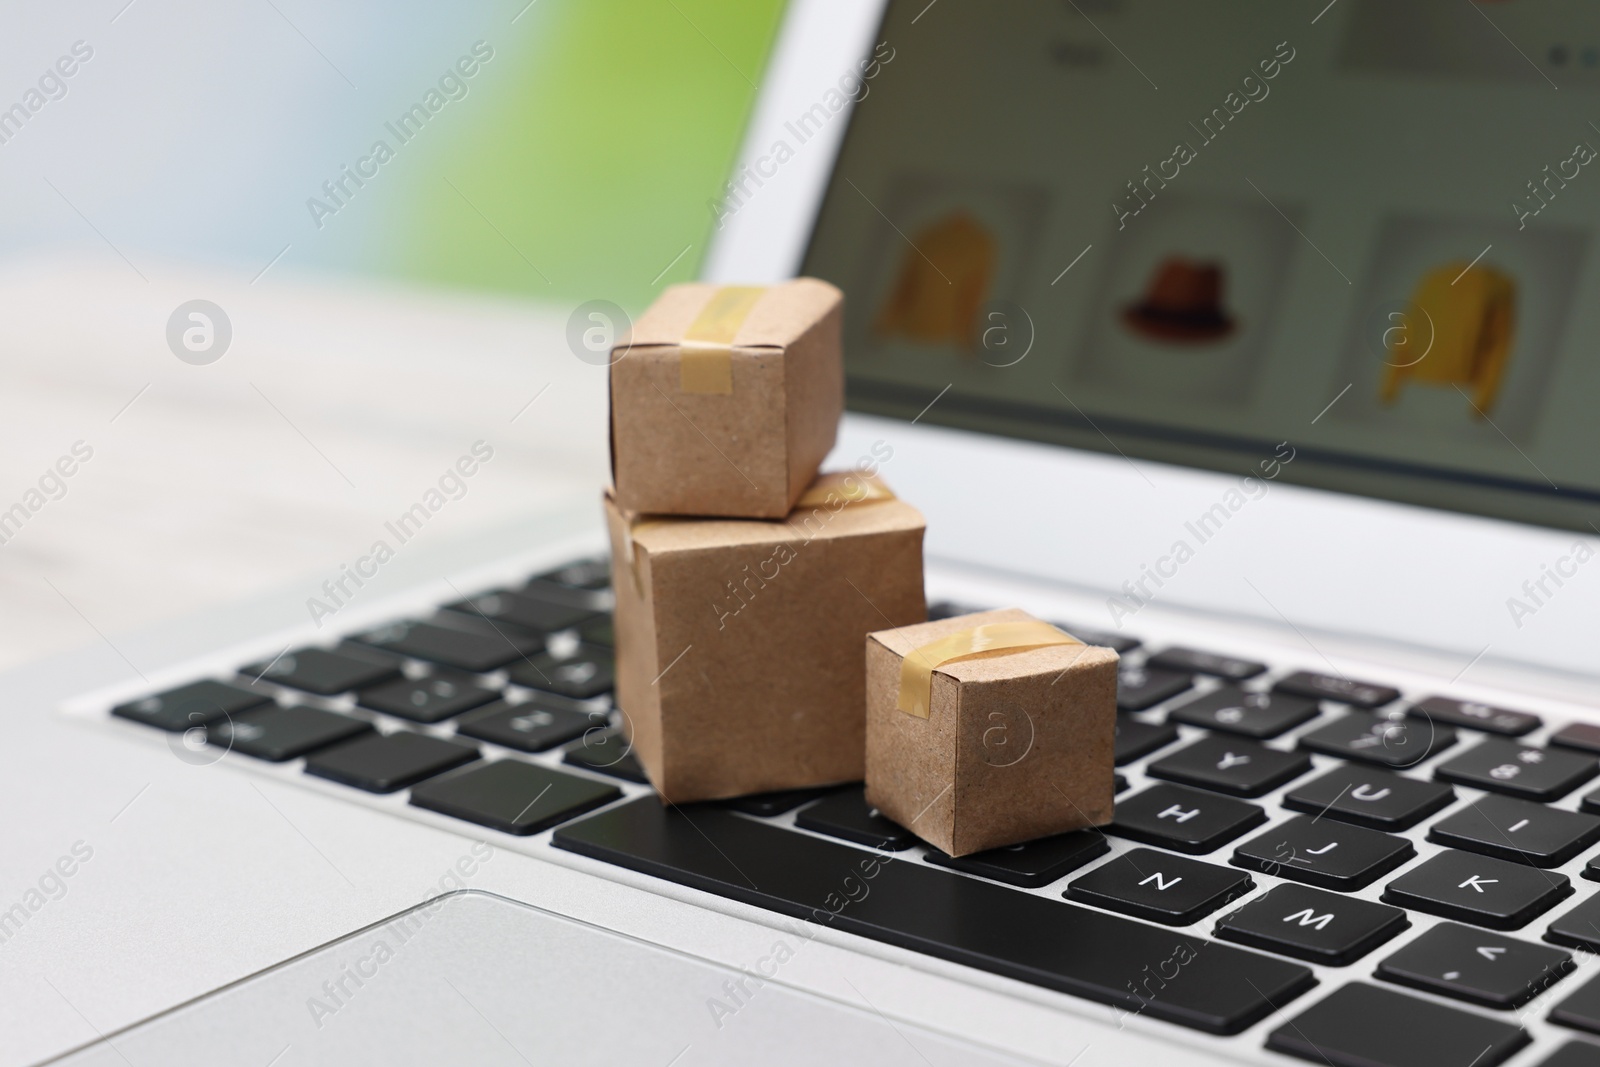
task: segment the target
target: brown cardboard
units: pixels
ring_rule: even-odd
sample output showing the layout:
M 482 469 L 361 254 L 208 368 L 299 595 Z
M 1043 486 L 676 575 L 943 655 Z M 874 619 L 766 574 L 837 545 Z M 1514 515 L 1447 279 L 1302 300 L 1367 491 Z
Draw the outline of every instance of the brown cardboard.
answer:
M 1083 645 L 1056 646 L 1013 652 L 995 652 L 942 665 L 933 672 L 929 718 L 919 718 L 898 709 L 902 658 L 931 641 L 986 623 L 1030 620 L 1028 613 L 1008 608 L 871 633 L 866 640 L 867 692 L 866 799 L 879 811 L 954 857 L 1112 821 L 1118 655 L 1110 649 Z
M 865 668 L 860 648 L 870 630 L 925 619 L 922 561 L 923 516 L 901 500 L 826 503 L 797 509 L 783 522 L 716 519 L 643 519 L 625 514 L 609 496 L 605 508 L 612 546 L 616 641 L 616 697 L 634 751 L 663 800 L 677 803 L 860 780 L 864 772 Z
M 616 501 L 625 512 L 783 519 L 809 485 L 834 444 L 843 407 L 843 374 L 840 344 L 842 296 L 834 285 L 803 277 L 770 287 L 752 308 L 731 341 L 732 394 L 684 392 L 680 381 L 681 339 L 718 287 L 707 283 L 669 286 L 632 329 L 624 355 L 615 350 L 610 373 L 612 462 Z

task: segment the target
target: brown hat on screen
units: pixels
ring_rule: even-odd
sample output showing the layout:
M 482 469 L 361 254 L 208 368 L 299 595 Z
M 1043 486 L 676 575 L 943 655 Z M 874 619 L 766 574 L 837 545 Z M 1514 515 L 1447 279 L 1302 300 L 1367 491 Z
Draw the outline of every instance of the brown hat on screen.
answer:
M 1218 341 L 1232 334 L 1237 324 L 1223 305 L 1225 272 L 1221 263 L 1196 261 L 1174 256 L 1164 260 L 1150 279 L 1140 301 L 1125 308 L 1122 314 L 1123 323 L 1137 333 L 1151 340 L 1179 344 L 1200 344 Z

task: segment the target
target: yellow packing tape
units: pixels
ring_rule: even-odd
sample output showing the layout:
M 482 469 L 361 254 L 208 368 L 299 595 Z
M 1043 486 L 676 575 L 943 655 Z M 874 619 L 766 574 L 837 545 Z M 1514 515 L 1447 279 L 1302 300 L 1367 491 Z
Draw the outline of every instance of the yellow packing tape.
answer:
M 766 290 L 762 287 L 726 286 L 716 290 L 689 327 L 680 344 L 680 388 L 683 392 L 727 395 L 733 392 L 731 365 L 732 341 L 753 307 Z
M 796 502 L 796 508 L 813 507 L 827 503 L 829 495 L 836 493 L 849 503 L 882 501 L 896 499 L 894 494 L 885 485 L 857 470 L 822 473 Z
M 927 718 L 930 714 L 932 672 L 945 664 L 995 652 L 1008 653 L 1053 646 L 1082 645 L 1081 641 L 1042 621 L 1028 620 L 984 624 L 952 634 L 914 649 L 903 658 L 898 701 L 899 710 L 919 718 Z

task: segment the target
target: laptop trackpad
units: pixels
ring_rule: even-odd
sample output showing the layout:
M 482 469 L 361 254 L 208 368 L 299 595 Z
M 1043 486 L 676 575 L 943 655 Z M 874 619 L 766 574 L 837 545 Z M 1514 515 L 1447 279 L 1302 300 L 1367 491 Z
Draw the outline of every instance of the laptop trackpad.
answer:
M 663 1065 L 852 1062 L 916 1065 L 1015 1062 L 899 1021 L 892 1025 L 865 1006 L 858 1010 L 768 982 L 760 986 L 744 974 L 481 892 L 451 895 L 126 1030 L 63 1061 L 72 1065 L 182 1064 L 345 1065 L 360 1063 L 427 1064 L 627 1063 Z M 807 952 L 800 939 L 774 932 L 774 953 L 756 964 L 780 980 L 784 951 Z

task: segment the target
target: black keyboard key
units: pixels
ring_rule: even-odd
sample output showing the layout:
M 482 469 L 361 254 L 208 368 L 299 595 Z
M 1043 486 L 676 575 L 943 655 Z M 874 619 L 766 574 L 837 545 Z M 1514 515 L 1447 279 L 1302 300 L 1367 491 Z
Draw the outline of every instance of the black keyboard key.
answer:
M 1600 753 L 1600 726 L 1584 723 L 1573 723 L 1564 727 L 1549 738 L 1549 743 L 1561 747 L 1592 753 Z
M 1139 648 L 1142 643 L 1140 639 L 1114 632 L 1057 622 L 1052 624 L 1064 632 L 1091 646 L 1108 647 L 1122 655 Z
M 1545 939 L 1554 943 L 1585 949 L 1592 953 L 1600 953 L 1600 894 L 1592 894 L 1576 907 L 1556 918 L 1546 930 Z
M 596 613 L 592 608 L 560 603 L 503 590 L 473 597 L 445 605 L 446 609 L 469 618 L 531 630 L 544 634 L 571 628 L 595 617 Z
M 1319 712 L 1315 701 L 1284 694 L 1249 692 L 1230 686 L 1223 686 L 1174 708 L 1167 715 L 1167 720 L 1257 739 L 1273 738 L 1317 716 Z
M 1529 1043 L 1529 1036 L 1517 1025 L 1359 982 L 1347 984 L 1269 1034 L 1265 1047 L 1330 1067 L 1497 1067 Z
M 514 835 L 531 835 L 595 809 L 622 796 L 617 787 L 519 760 L 504 759 L 426 782 L 411 791 L 410 804 Z
M 524 596 L 558 605 L 583 609 L 593 613 L 604 613 L 613 610 L 615 600 L 612 591 L 608 586 L 591 589 L 566 586 L 535 578 L 529 581 L 519 592 Z
M 724 802 L 730 809 L 761 817 L 772 817 L 783 814 L 828 792 L 829 788 L 808 788 L 756 794 L 731 799 Z
M 1400 933 L 1410 925 L 1405 913 L 1399 908 L 1299 885 L 1281 885 L 1219 919 L 1214 930 L 1217 937 L 1322 964 L 1339 966 L 1349 964 Z
M 1369 829 L 1298 815 L 1238 846 L 1231 859 L 1235 865 L 1325 888 L 1346 891 L 1362 888 L 1416 855 L 1411 841 Z
M 1561 810 L 1514 798 L 1490 795 L 1481 798 L 1430 827 L 1429 840 L 1451 847 L 1509 860 L 1518 860 L 1542 868 L 1558 867 L 1600 840 L 1600 818 Z
M 1188 925 L 1255 888 L 1253 880 L 1239 871 L 1148 849 L 1134 849 L 1073 880 L 1066 892 L 1067 898 L 1169 925 Z
M 1267 894 L 1216 920 L 1216 937 L 1330 966 L 1342 966 L 1356 961 L 1412 924 L 1399 908 L 1305 886 L 1274 886 Z
M 1305 671 L 1300 671 L 1279 680 L 1273 686 L 1275 691 L 1321 700 L 1329 700 L 1367 709 L 1378 708 L 1399 698 L 1400 692 L 1392 687 L 1356 681 L 1340 677 Z
M 1453 789 L 1446 784 L 1407 777 L 1375 768 L 1344 764 L 1326 774 L 1296 787 L 1283 797 L 1284 806 L 1293 810 L 1389 832 L 1404 830 L 1445 807 L 1456 798 Z
M 1586 794 L 1582 798 L 1579 807 L 1580 810 L 1586 813 L 1600 815 L 1600 789 L 1596 789 Z
M 1535 869 L 1523 864 L 1447 849 L 1390 882 L 1381 898 L 1390 903 L 1497 930 L 1517 929 L 1573 892 L 1570 882 L 1564 875 Z
M 1460 784 L 1537 801 L 1548 801 L 1558 799 L 1600 772 L 1600 765 L 1594 757 L 1561 750 L 1554 750 L 1521 745 L 1507 740 L 1489 739 L 1441 764 L 1436 770 L 1437 777 Z
M 1308 968 L 939 869 L 932 865 L 881 857 L 850 846 L 792 832 L 713 807 L 685 813 L 646 796 L 556 829 L 555 846 L 703 891 L 1033 984 L 1212 1033 L 1238 1033 L 1312 986 Z
M 930 848 L 925 858 L 932 863 L 1025 888 L 1041 888 L 1109 851 L 1108 840 L 1098 830 L 1079 830 L 956 858 L 949 857 L 937 849 Z
M 856 787 L 837 791 L 799 812 L 795 824 L 806 829 L 851 841 L 881 850 L 900 851 L 915 843 L 915 836 L 879 813 L 866 802 L 863 788 Z
M 275 762 L 286 761 L 370 731 L 371 724 L 363 720 L 325 710 L 297 706 L 285 707 L 271 705 L 247 710 L 206 726 L 208 742 L 253 757 Z
M 1114 774 L 1114 792 L 1117 794 L 1124 792 L 1130 787 L 1127 779 L 1123 774 Z
M 1447 921 L 1433 927 L 1379 963 L 1375 975 L 1382 979 L 1492 1008 L 1512 1009 L 1528 1002 L 1575 969 L 1571 956 L 1559 950 L 1498 935 Z
M 319 695 L 330 696 L 377 684 L 398 676 L 399 670 L 395 664 L 317 648 L 304 648 L 282 654 L 274 660 L 251 665 L 241 669 L 240 673 L 253 679 L 264 680 Z
M 439 722 L 488 703 L 501 697 L 498 690 L 478 685 L 469 677 L 460 675 L 437 674 L 419 679 L 403 679 L 362 692 L 357 702 L 363 707 L 421 723 Z
M 1537 715 L 1444 697 L 1432 696 L 1409 708 L 1407 714 L 1412 717 L 1428 719 L 1454 726 L 1465 727 L 1508 736 L 1521 736 L 1539 727 L 1543 723 Z
M 582 740 L 565 750 L 562 761 L 567 764 L 635 783 L 648 784 L 648 778 L 633 752 L 631 744 L 617 730 L 590 730 L 584 734 Z
M 570 589 L 601 590 L 609 588 L 611 581 L 609 560 L 602 556 L 572 562 L 537 575 L 529 583 L 530 587 L 535 583 L 546 583 Z
M 1262 663 L 1186 647 L 1171 647 L 1150 655 L 1146 662 L 1149 667 L 1186 674 L 1204 674 L 1222 678 L 1229 681 L 1241 681 L 1263 673 L 1267 666 Z
M 111 714 L 171 732 L 182 732 L 268 702 L 270 698 L 267 694 L 212 680 L 204 680 L 115 707 Z
M 534 701 L 514 705 L 498 701 L 456 724 L 456 732 L 460 735 L 526 752 L 542 752 L 580 737 L 590 730 L 604 730 L 606 719 L 583 710 L 555 707 L 546 702 Z
M 1552 1022 L 1594 1033 L 1600 1033 L 1600 978 L 1591 978 L 1553 1008 L 1548 1017 Z
M 578 644 L 564 655 L 558 656 L 548 651 L 512 664 L 509 672 L 511 681 L 524 686 L 576 699 L 590 699 L 609 692 L 614 688 L 614 654 L 609 648 Z
M 506 631 L 457 629 L 426 622 L 414 621 L 394 624 L 358 636 L 355 640 L 394 654 L 428 661 L 474 673 L 491 671 L 543 649 L 543 638 L 524 631 Z
M 1568 1041 L 1548 1057 L 1541 1061 L 1536 1067 L 1600 1067 L 1600 1046 L 1582 1041 Z
M 1193 683 L 1192 676 L 1151 668 L 1125 666 L 1119 670 L 1117 705 L 1121 711 L 1139 711 L 1144 710 L 1191 688 Z
M 408 731 L 387 734 L 372 734 L 314 754 L 308 758 L 305 767 L 307 773 L 376 793 L 391 793 L 478 758 L 476 747 Z
M 1256 797 L 1310 771 L 1312 766 L 1310 757 L 1301 752 L 1272 749 L 1249 740 L 1208 737 L 1150 763 L 1145 770 L 1151 776 L 1243 797 Z
M 607 615 L 598 617 L 578 627 L 578 633 L 581 639 L 585 643 L 611 649 L 616 647 L 613 619 Z
M 1122 766 L 1176 742 L 1180 738 L 1177 729 L 1169 724 L 1151 724 L 1119 716 L 1115 726 L 1115 750 L 1114 761 L 1117 766 Z
M 1441 724 L 1417 720 L 1387 718 L 1364 712 L 1353 712 L 1300 736 L 1299 746 L 1322 754 L 1395 768 L 1412 767 L 1455 743 L 1456 735 L 1452 728 Z
M 1105 831 L 1130 839 L 1190 854 L 1205 854 L 1266 821 L 1266 813 L 1256 805 L 1175 785 L 1156 785 L 1116 804 L 1114 821 Z

